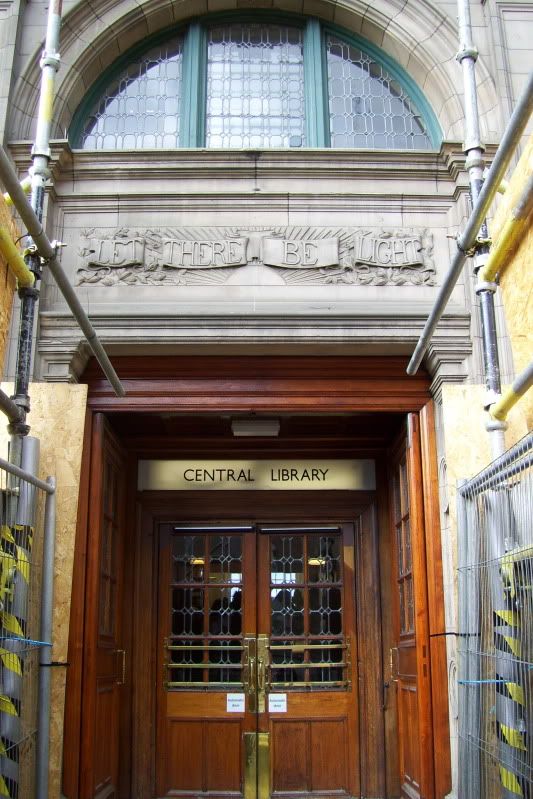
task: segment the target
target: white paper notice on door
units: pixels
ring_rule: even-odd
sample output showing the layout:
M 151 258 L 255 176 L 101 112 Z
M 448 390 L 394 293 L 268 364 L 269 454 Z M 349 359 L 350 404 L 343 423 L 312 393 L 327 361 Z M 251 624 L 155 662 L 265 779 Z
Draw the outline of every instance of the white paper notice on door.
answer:
M 227 707 L 226 709 L 228 713 L 245 713 L 245 693 L 227 693 Z
M 269 713 L 287 713 L 287 693 L 281 694 L 269 694 L 268 701 L 269 699 Z

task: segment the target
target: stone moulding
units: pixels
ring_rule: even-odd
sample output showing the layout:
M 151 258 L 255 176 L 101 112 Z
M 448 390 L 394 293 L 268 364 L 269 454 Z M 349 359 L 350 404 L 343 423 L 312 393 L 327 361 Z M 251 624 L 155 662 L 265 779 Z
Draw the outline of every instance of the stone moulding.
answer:
M 303 226 L 241 227 L 218 227 L 86 229 L 82 231 L 78 253 L 81 260 L 77 273 L 77 285 L 91 286 L 146 285 L 213 285 L 227 283 L 242 267 L 253 266 L 275 271 L 279 283 L 290 285 L 342 284 L 378 286 L 385 285 L 431 286 L 435 284 L 435 269 L 433 259 L 433 236 L 427 229 L 371 228 L 328 228 Z

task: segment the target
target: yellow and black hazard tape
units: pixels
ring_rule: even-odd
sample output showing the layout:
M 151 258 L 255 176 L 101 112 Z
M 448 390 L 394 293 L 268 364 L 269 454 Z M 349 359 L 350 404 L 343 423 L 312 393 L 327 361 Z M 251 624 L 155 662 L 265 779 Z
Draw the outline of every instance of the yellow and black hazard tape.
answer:
M 517 797 L 525 797 L 523 781 L 516 776 L 510 769 L 505 766 L 501 765 L 499 768 L 501 785 L 504 791 L 503 795 L 503 799 L 514 799 Z
M 524 755 L 528 750 L 527 736 L 524 730 L 525 694 L 521 681 L 522 674 L 521 667 L 524 655 L 522 622 L 519 599 L 522 588 L 522 572 L 516 568 L 519 562 L 523 562 L 524 554 L 529 555 L 533 554 L 533 549 L 508 552 L 500 562 L 500 572 L 503 590 L 502 607 L 494 610 L 493 622 L 497 677 L 496 698 L 496 726 L 499 743 L 499 770 L 502 793 L 502 799 L 517 799 L 529 797 L 529 791 L 521 771 L 521 765 Z
M 0 696 L 0 797 L 19 799 L 19 743 L 21 739 L 21 718 L 24 660 L 20 647 L 35 643 L 27 639 L 27 624 L 26 613 L 31 571 L 31 553 L 33 544 L 34 530 L 30 525 L 4 525 L 0 529 L 0 664 L 3 692 Z

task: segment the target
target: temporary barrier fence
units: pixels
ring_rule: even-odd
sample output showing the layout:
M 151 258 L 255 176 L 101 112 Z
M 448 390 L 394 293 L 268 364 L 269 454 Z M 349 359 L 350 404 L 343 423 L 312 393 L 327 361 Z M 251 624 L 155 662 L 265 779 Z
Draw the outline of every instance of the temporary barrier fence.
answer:
M 533 793 L 533 434 L 529 434 L 518 444 L 472 479 L 458 488 L 459 571 L 458 575 L 459 631 L 459 796 L 463 799 L 531 799 Z
M 12 799 L 26 799 L 44 796 L 36 784 L 36 767 L 43 741 L 38 739 L 37 729 L 43 731 L 46 738 L 49 716 L 39 719 L 39 702 L 42 702 L 40 678 L 43 663 L 50 660 L 50 641 L 42 641 L 41 596 L 43 569 L 43 548 L 47 539 L 54 541 L 54 514 L 49 512 L 54 502 L 53 482 L 46 483 L 37 479 L 31 474 L 0 459 L 0 796 Z

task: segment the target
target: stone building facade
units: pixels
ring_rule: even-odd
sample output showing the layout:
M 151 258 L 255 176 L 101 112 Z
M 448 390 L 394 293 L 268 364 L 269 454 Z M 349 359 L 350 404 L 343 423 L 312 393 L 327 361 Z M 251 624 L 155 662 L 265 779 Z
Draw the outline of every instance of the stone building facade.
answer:
M 54 659 L 73 663 L 68 674 L 55 673 L 50 797 L 154 797 L 175 790 L 217 793 L 219 786 L 199 788 L 157 762 L 159 743 L 172 761 L 172 732 L 146 733 L 138 717 L 153 711 L 152 726 L 166 729 L 159 694 L 146 707 L 132 685 L 152 678 L 138 642 L 125 672 L 129 700 L 121 699 L 114 742 L 94 743 L 90 762 L 83 761 L 86 738 L 116 705 L 97 708 L 88 697 L 96 672 L 83 653 L 96 593 L 79 589 L 92 575 L 80 552 L 91 551 L 91 530 L 100 528 L 90 504 L 98 501 L 96 440 L 104 453 L 114 441 L 125 457 L 108 461 L 128 473 L 122 517 L 132 523 L 130 500 L 145 512 L 142 495 L 135 495 L 137 459 L 290 458 L 292 446 L 297 457 L 376 458 L 378 498 L 384 494 L 408 414 L 421 419 L 421 494 L 410 498 L 425 519 L 424 560 L 425 632 L 416 629 L 418 682 L 400 682 L 388 651 L 405 649 L 395 575 L 397 546 L 381 533 L 395 517 L 377 501 L 376 567 L 380 574 L 376 603 L 357 624 L 370 639 L 378 624 L 384 632 L 375 646 L 378 682 L 429 699 L 414 715 L 433 735 L 435 752 L 407 753 L 401 707 L 388 697 L 377 734 L 360 731 L 354 796 L 454 796 L 457 774 L 455 678 L 455 480 L 470 476 L 489 460 L 483 417 L 483 365 L 474 278 L 468 266 L 453 293 L 412 389 L 403 373 L 454 253 L 456 236 L 469 213 L 468 181 L 464 168 L 464 118 L 455 2 L 443 0 L 344 0 L 158 0 L 64 0 L 46 220 L 48 236 L 63 243 L 61 262 L 128 389 L 124 404 L 112 398 L 90 358 L 90 351 L 51 277 L 44 272 L 39 305 L 30 424 L 43 441 L 43 468 L 57 472 L 60 503 Z M 281 28 L 299 31 L 304 87 L 286 139 L 221 136 L 203 102 L 217 96 L 213 78 L 205 78 L 205 51 L 244 35 L 242 27 L 274 38 Z M 474 1 L 472 7 L 481 131 L 490 160 L 531 66 L 532 2 Z M 39 59 L 45 31 L 47 2 L 0 1 L 0 132 L 21 176 L 29 170 L 39 88 Z M 382 138 L 378 121 L 387 118 L 379 91 L 366 102 L 366 141 L 359 143 L 353 107 L 338 113 L 346 127 L 329 126 L 324 79 L 333 93 L 335 47 L 344 46 L 344 61 L 374 77 L 387 97 L 403 101 L 397 129 Z M 124 75 L 141 77 L 177 52 L 166 43 L 179 37 L 183 110 L 169 110 L 170 80 L 157 92 L 156 117 L 179 116 L 180 140 L 172 126 L 150 128 L 149 109 L 128 140 L 128 116 L 141 117 L 140 105 L 112 114 Z M 280 419 L 279 450 L 256 439 L 247 450 L 228 431 L 231 420 Z M 139 561 L 143 550 L 125 544 L 125 582 L 136 610 L 121 625 L 134 642 L 142 619 Z M 503 308 L 498 307 L 503 382 L 513 379 L 515 366 Z M 203 522 L 233 517 L 228 499 L 217 506 L 210 492 Z M 132 773 L 97 777 L 99 758 L 116 771 L 115 744 Z M 359 702 L 377 702 L 378 689 L 361 665 Z M 422 634 L 431 642 L 433 684 L 422 682 Z M 523 411 L 511 413 L 508 445 L 528 429 Z M 6 352 L 5 381 L 12 380 L 16 349 L 16 322 Z M 381 740 L 388 762 L 375 765 Z M 109 650 L 123 653 L 130 646 L 116 640 Z M 243 115 L 242 85 L 235 113 Z M 175 492 L 176 506 L 192 501 Z M 184 522 L 200 518 L 193 508 Z M 131 70 L 146 57 L 148 66 Z

